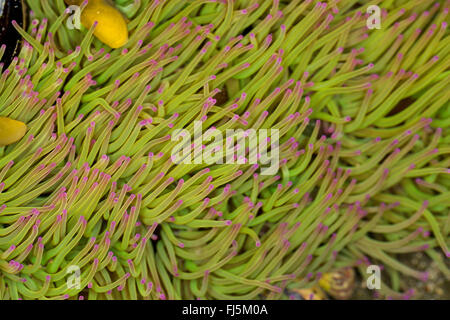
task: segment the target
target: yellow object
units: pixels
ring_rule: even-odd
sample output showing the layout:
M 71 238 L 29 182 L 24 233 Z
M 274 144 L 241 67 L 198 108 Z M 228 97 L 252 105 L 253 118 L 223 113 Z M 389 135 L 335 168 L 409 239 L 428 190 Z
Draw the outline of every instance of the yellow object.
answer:
M 18 121 L 8 118 L 4 117 L 0 117 L 0 147 L 8 145 L 16 142 L 20 140 L 26 133 L 27 127 L 23 122 Z
M 355 274 L 353 268 L 345 268 L 323 274 L 319 282 L 320 287 L 322 288 L 335 299 L 343 300 L 347 300 L 353 295 L 355 284 Z
M 119 48 L 125 45 L 128 41 L 128 33 L 127 24 L 122 14 L 105 0 L 89 0 L 88 4 L 83 10 L 81 14 L 81 24 L 89 30 L 96 21 L 97 25 L 95 29 L 94 34 L 100 41 L 112 48 Z M 81 0 L 66 0 L 66 4 L 76 4 L 80 6 Z

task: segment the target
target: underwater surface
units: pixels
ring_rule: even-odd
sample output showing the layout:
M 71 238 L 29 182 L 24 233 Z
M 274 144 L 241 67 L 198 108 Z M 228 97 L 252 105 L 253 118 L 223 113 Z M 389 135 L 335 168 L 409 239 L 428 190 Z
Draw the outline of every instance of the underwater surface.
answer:
M 0 300 L 37 299 L 112 300 L 197 299 L 449 299 L 450 262 L 450 66 L 449 1 L 409 0 L 136 0 L 6 0 L 1 2 L 0 35 L 0 192 Z

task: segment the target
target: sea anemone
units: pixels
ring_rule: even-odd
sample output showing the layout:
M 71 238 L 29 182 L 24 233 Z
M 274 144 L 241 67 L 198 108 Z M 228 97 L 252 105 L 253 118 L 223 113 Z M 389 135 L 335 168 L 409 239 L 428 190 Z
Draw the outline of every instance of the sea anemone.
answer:
M 330 292 L 328 273 L 355 266 L 365 278 L 367 265 L 382 265 L 382 284 L 377 296 L 388 298 L 416 297 L 403 279 L 407 276 L 426 281 L 428 275 L 399 261 L 401 254 L 424 251 L 438 266 L 443 275 L 450 279 L 450 272 L 443 257 L 449 257 L 450 204 L 449 199 L 450 110 L 449 105 L 450 51 L 447 23 L 449 1 L 401 0 L 371 2 L 382 7 L 381 29 L 367 29 L 367 1 L 347 0 L 314 1 L 252 0 L 138 1 L 116 0 L 116 8 L 127 22 L 128 34 L 123 44 L 112 43 L 97 31 L 107 23 L 90 19 L 81 30 L 67 28 L 66 21 L 71 13 L 64 1 L 27 0 L 28 22 L 25 29 L 11 22 L 23 38 L 21 50 L 8 66 L 2 66 L 0 81 L 0 198 L 0 299 L 288 299 L 290 290 L 310 288 L 322 281 Z M 178 128 L 194 137 L 198 122 L 205 131 L 235 129 L 245 133 L 228 153 L 227 140 L 193 140 L 192 153 L 226 151 L 227 163 L 173 162 L 173 152 L 179 143 L 174 133 Z M 251 131 L 264 129 L 270 133 L 258 142 L 279 155 L 279 170 L 273 175 L 262 174 L 262 164 L 249 161 L 253 151 L 244 142 Z M 69 285 L 68 278 L 75 267 L 79 272 L 76 285 Z M 21 124 L 23 135 L 3 122 Z M 80 2 L 82 17 L 91 4 Z

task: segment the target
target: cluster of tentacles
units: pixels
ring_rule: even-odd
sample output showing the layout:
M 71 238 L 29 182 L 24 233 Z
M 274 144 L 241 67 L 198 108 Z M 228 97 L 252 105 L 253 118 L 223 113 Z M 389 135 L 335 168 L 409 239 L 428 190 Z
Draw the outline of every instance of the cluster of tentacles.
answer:
M 444 258 L 449 257 L 450 117 L 450 38 L 447 27 L 449 1 L 410 0 L 369 1 L 382 8 L 381 29 L 367 29 L 367 1 L 347 0 L 314 1 L 274 0 L 116 1 L 126 9 L 130 38 L 126 47 L 112 50 L 93 37 L 95 26 L 89 30 L 69 30 L 65 22 L 70 14 L 63 1 L 27 0 L 29 15 L 26 30 L 13 23 L 24 39 L 19 56 L 2 69 L 0 79 L 0 115 L 25 122 L 29 130 L 20 142 L 0 149 L 0 299 L 287 299 L 289 289 L 315 286 L 323 274 L 344 267 L 358 267 L 365 278 L 367 264 L 383 265 L 380 297 L 413 297 L 402 280 L 405 275 L 426 281 L 427 273 L 412 269 L 398 260 L 401 254 L 423 251 L 437 263 L 444 277 L 450 277 Z M 170 138 L 176 128 L 183 128 L 194 134 L 194 121 L 201 121 L 204 129 L 279 129 L 280 168 L 277 175 L 262 175 L 259 166 L 246 161 L 251 149 L 231 164 L 173 163 L 171 153 L 178 142 Z M 73 265 L 80 269 L 79 286 L 67 286 Z M 201 147 L 221 150 L 224 145 L 209 141 Z

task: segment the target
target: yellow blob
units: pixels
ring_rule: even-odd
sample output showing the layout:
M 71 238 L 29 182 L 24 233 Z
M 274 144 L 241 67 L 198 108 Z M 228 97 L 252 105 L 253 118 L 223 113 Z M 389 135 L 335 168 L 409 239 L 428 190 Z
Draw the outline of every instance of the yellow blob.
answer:
M 27 126 L 22 122 L 18 121 L 8 118 L 4 117 L 0 117 L 0 146 L 5 146 L 16 142 L 22 138 L 26 134 Z
M 344 268 L 338 270 L 327 273 L 324 273 L 319 281 L 319 285 L 329 294 L 335 299 L 344 300 L 349 299 L 353 295 L 355 284 L 355 274 L 353 268 Z
M 97 21 L 97 25 L 95 29 L 94 34 L 98 39 L 107 45 L 112 48 L 119 48 L 125 45 L 128 41 L 128 33 L 127 24 L 123 16 L 119 11 L 104 0 L 90 0 L 88 4 L 81 13 L 81 22 L 85 28 L 91 28 L 95 21 Z

